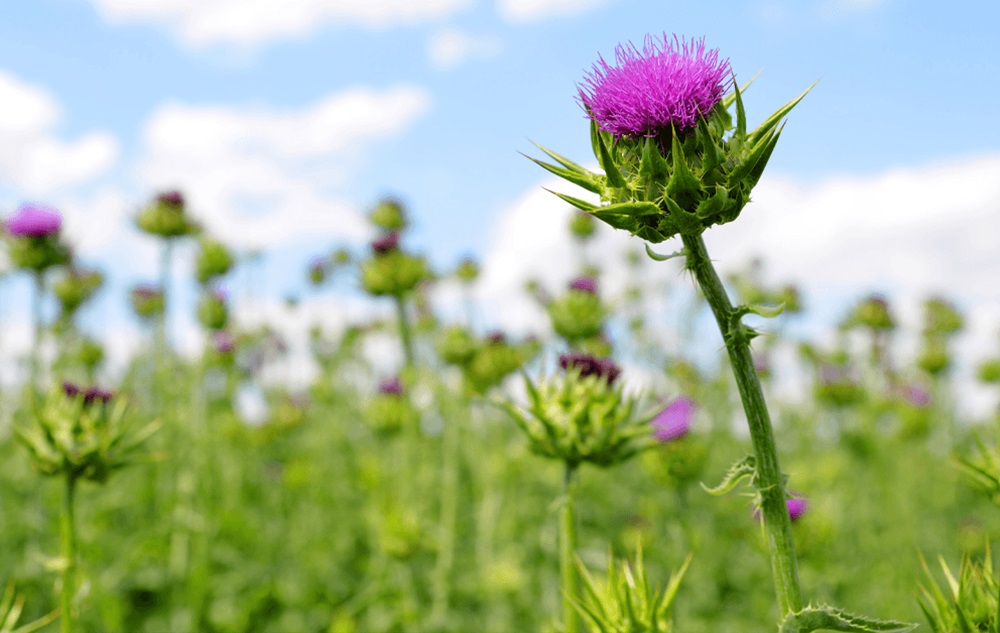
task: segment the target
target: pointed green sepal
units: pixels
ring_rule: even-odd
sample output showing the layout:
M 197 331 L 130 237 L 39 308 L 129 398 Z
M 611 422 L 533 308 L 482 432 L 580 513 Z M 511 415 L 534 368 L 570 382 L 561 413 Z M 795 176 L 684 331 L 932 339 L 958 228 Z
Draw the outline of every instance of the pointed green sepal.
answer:
M 751 455 L 747 455 L 742 459 L 733 464 L 724 476 L 721 482 L 716 487 L 709 487 L 701 482 L 701 487 L 708 493 L 715 496 L 722 496 L 733 490 L 742 480 L 748 477 L 752 480 L 756 475 L 756 461 L 755 457 Z
M 734 97 L 737 111 L 735 137 L 741 141 L 746 137 L 746 115 L 744 103 L 743 103 L 741 91 L 734 77 Z
M 669 173 L 669 166 L 666 160 L 661 154 L 658 143 L 653 138 L 648 138 L 644 141 L 639 171 L 640 178 L 644 180 L 656 181 L 665 178 Z
M 763 122 L 756 127 L 750 134 L 749 141 L 753 144 L 758 142 L 760 138 L 767 134 L 778 125 L 785 115 L 789 112 L 815 87 L 818 82 L 815 82 L 799 95 L 788 102 L 773 113 Z
M 594 193 L 600 194 L 604 192 L 599 181 L 600 177 L 595 174 L 590 176 L 572 171 L 568 169 L 547 163 L 543 161 L 527 155 L 521 154 L 533 162 L 555 175 Z
M 599 206 L 581 199 L 549 189 L 543 187 L 544 190 L 558 197 L 569 204 L 582 211 L 589 212 L 600 208 Z
M 728 109 L 728 107 L 732 105 L 736 97 L 734 93 L 730 93 L 723 97 L 723 98 L 720 102 L 724 108 Z M 745 92 L 756 79 L 759 75 L 759 71 L 739 88 L 740 92 Z M 734 77 L 734 87 L 736 87 L 735 76 Z
M 800 611 L 787 614 L 779 629 L 779 633 L 809 633 L 822 630 L 849 633 L 906 633 L 916 628 L 917 624 L 886 620 L 882 620 L 869 617 L 850 614 L 840 609 L 829 606 L 820 606 L 816 607 L 808 606 Z
M 700 220 L 696 215 L 685 210 L 672 199 L 668 197 L 665 201 L 671 219 L 676 227 L 678 232 L 688 235 L 693 235 L 700 234 L 704 228 Z
M 701 183 L 691 171 L 687 163 L 681 143 L 675 132 L 672 138 L 672 147 L 671 152 L 672 156 L 673 170 L 666 187 L 666 195 L 675 200 L 687 201 L 695 198 L 702 189 Z
M 539 144 L 532 141 L 533 144 L 551 158 L 559 163 L 567 169 L 574 172 L 591 176 L 595 175 L 578 164 L 550 150 Z
M 701 201 L 696 209 L 695 214 L 702 219 L 708 219 L 721 214 L 724 210 L 728 201 L 728 192 L 726 188 L 717 184 L 715 194 Z
M 599 130 L 596 136 L 598 150 L 597 155 L 600 164 L 605 173 L 608 185 L 612 187 L 622 189 L 627 188 L 627 183 L 612 158 L 603 134 Z

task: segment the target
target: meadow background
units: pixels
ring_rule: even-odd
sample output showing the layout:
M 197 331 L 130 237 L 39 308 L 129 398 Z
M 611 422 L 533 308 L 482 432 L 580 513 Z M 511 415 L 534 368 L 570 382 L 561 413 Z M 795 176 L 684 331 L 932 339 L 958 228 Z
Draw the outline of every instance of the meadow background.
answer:
M 853 610 L 917 621 L 921 557 L 980 555 L 1000 528 L 991 501 L 960 481 L 951 454 L 971 454 L 973 428 L 989 443 L 998 405 L 996 387 L 978 380 L 980 365 L 1000 354 L 1000 287 L 997 282 L 1000 132 L 991 122 L 1000 58 L 993 31 L 1000 7 L 986 1 L 955 7 L 899 0 L 706 3 L 596 0 L 173 2 L 39 0 L 0 7 L 0 211 L 5 218 L 26 201 L 58 207 L 76 259 L 106 275 L 103 289 L 79 312 L 78 329 L 103 342 L 107 357 L 97 379 L 133 397 L 137 416 L 165 423 L 152 445 L 160 459 L 81 492 L 81 626 L 86 630 L 351 631 L 540 630 L 558 611 L 555 523 L 559 470 L 530 452 L 508 417 L 464 389 L 461 372 L 444 364 L 436 351 L 445 326 L 462 323 L 479 339 L 499 329 L 517 344 L 539 337 L 526 371 L 538 376 L 567 345 L 554 335 L 540 293 L 556 296 L 588 266 L 598 269 L 601 297 L 613 311 L 607 330 L 629 389 L 644 391 L 650 407 L 682 394 L 699 403 L 690 451 L 655 451 L 614 470 L 584 471 L 580 485 L 581 557 L 593 570 L 643 544 L 652 571 L 664 582 L 692 550 L 696 554 L 676 605 L 679 629 L 758 630 L 774 622 L 765 555 L 747 497 L 708 498 L 696 481 L 714 482 L 746 449 L 717 333 L 680 266 L 630 259 L 642 245 L 603 226 L 583 245 L 567 231 L 571 211 L 542 187 L 567 190 L 517 153 L 535 153 L 532 140 L 583 162 L 590 154 L 586 121 L 574 95 L 585 70 L 619 43 L 665 32 L 707 37 L 743 81 L 760 72 L 746 97 L 751 124 L 818 79 L 819 84 L 793 113 L 767 172 L 738 223 L 711 229 L 705 240 L 737 293 L 796 287 L 805 310 L 757 325 L 772 334 L 754 345 L 772 354 L 768 389 L 792 486 L 811 501 L 811 510 L 796 526 L 806 591 Z M 3 481 L 0 577 L 15 580 L 33 618 L 53 609 L 58 488 L 40 478 L 9 430 L 26 415 L 24 384 L 33 348 L 54 364 L 45 387 L 76 371 L 54 334 L 33 342 L 29 277 L 5 264 L 0 286 Z M 377 232 L 366 215 L 386 194 L 400 197 L 412 222 L 404 247 L 425 257 L 441 279 L 423 292 L 426 318 L 416 326 L 417 370 L 405 380 L 424 426 L 407 438 L 380 433 L 369 412 L 379 381 L 397 374 L 403 362 L 391 301 L 365 295 L 350 264 L 320 284 L 310 284 L 309 265 L 341 248 L 363 260 Z M 168 322 L 171 374 L 156 364 L 150 328 L 130 312 L 127 289 L 159 278 L 159 241 L 137 230 L 133 217 L 161 191 L 183 190 L 190 214 L 238 256 L 224 282 L 239 345 L 262 356 L 216 366 L 197 312 L 193 239 L 175 248 Z M 919 363 L 926 341 L 925 298 L 943 295 L 963 316 L 963 330 L 947 340 L 948 370 L 935 376 Z M 886 337 L 892 368 L 871 358 L 871 332 L 851 319 L 852 309 L 873 292 L 887 298 L 897 327 Z M 463 439 L 453 457 L 459 483 L 445 483 L 446 428 L 456 419 Z M 824 389 L 823 366 L 851 367 L 845 389 Z M 452 275 L 465 256 L 478 260 L 482 272 L 472 284 Z M 521 398 L 517 376 L 488 396 Z M 900 384 L 927 390 L 930 404 L 906 399 Z M 427 494 L 398 495 L 400 477 Z M 442 531 L 441 513 L 452 506 L 454 532 Z M 52 322 L 57 304 L 48 297 L 42 315 Z

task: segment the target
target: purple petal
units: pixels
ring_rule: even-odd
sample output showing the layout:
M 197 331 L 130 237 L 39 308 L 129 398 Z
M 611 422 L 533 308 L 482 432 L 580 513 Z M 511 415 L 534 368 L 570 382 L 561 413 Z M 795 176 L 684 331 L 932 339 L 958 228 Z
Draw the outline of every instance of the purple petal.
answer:
M 651 422 L 654 427 L 654 438 L 662 442 L 668 442 L 676 440 L 688 434 L 696 407 L 695 402 L 690 398 L 682 396 L 669 403 Z

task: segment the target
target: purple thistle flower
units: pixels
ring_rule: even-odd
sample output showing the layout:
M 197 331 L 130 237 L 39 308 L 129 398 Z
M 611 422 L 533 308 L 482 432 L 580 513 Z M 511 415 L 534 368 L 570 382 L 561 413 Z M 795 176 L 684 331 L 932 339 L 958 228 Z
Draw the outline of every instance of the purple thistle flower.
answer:
M 63 390 L 67 397 L 71 398 L 75 398 L 82 395 L 84 404 L 89 405 L 96 401 L 100 401 L 103 404 L 107 404 L 113 397 L 113 392 L 94 386 L 84 389 L 69 381 L 63 382 Z
M 617 137 L 668 137 L 672 130 L 683 133 L 696 127 L 698 118 L 708 116 L 723 97 L 731 81 L 728 60 L 719 61 L 717 49 L 705 50 L 704 38 L 688 41 L 664 34 L 662 43 L 647 35 L 641 54 L 633 44 L 617 46 L 615 53 L 617 66 L 611 66 L 602 57 L 586 76 L 584 84 L 579 87 L 579 98 L 588 115 L 600 128 Z
M 568 287 L 573 290 L 577 290 L 591 294 L 597 294 L 597 281 L 594 277 L 586 276 L 582 276 L 574 279 L 570 282 Z
M 809 503 L 806 499 L 798 497 L 790 497 L 786 499 L 786 505 L 789 514 L 789 518 L 793 521 L 797 520 L 807 511 Z M 758 508 L 754 513 L 754 519 L 759 522 L 761 514 Z
M 485 336 L 485 340 L 487 343 L 497 345 L 506 343 L 506 335 L 503 331 L 495 330 L 490 332 Z
M 613 384 L 622 371 L 610 358 L 598 358 L 590 354 L 573 352 L 559 356 L 559 366 L 565 370 L 576 370 L 581 378 L 594 375 L 604 378 L 609 385 Z
M 395 231 L 382 235 L 371 242 L 371 249 L 377 254 L 381 255 L 398 249 L 399 241 L 399 233 Z
M 173 190 L 163 192 L 157 195 L 157 201 L 175 207 L 183 207 L 185 203 L 184 195 L 179 191 Z
M 654 438 L 661 442 L 670 442 L 681 438 L 689 433 L 696 406 L 694 400 L 683 395 L 669 403 L 651 422 L 654 427 Z
M 228 331 L 220 330 L 213 333 L 213 347 L 218 353 L 225 354 L 233 352 L 235 345 L 235 341 L 232 335 Z
M 5 227 L 9 234 L 16 237 L 44 237 L 58 234 L 62 224 L 62 217 L 55 209 L 43 205 L 31 204 L 25 204 L 18 209 L 15 214 L 6 220 Z
M 403 396 L 404 390 L 402 383 L 398 377 L 391 378 L 385 379 L 379 383 L 378 390 L 380 394 L 399 396 Z

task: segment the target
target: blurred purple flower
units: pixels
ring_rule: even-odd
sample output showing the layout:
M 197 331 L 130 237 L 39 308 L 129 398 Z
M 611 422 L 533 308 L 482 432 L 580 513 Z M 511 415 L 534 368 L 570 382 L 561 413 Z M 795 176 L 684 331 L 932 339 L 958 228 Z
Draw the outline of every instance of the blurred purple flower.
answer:
M 393 377 L 381 381 L 378 387 L 378 392 L 382 394 L 399 396 L 403 396 L 404 390 L 402 383 L 398 377 Z
M 809 503 L 806 499 L 798 497 L 790 497 L 786 499 L 786 504 L 790 518 L 793 522 L 797 520 L 807 511 Z M 760 521 L 760 511 L 758 508 L 754 513 L 755 520 Z
M 399 241 L 399 232 L 393 231 L 379 237 L 372 241 L 371 246 L 372 250 L 377 254 L 384 254 L 398 249 Z
M 503 331 L 495 330 L 488 333 L 485 337 L 485 341 L 490 344 L 502 344 L 506 342 L 506 335 Z
M 633 44 L 618 46 L 615 51 L 616 66 L 611 66 L 602 57 L 585 78 L 584 84 L 579 87 L 579 98 L 588 115 L 601 129 L 617 137 L 657 137 L 670 134 L 673 128 L 680 134 L 694 128 L 699 117 L 707 117 L 722 98 L 731 81 L 728 60 L 718 61 L 718 49 L 705 50 L 704 38 L 690 41 L 664 34 L 662 40 L 647 36 L 641 53 Z
M 24 204 L 5 223 L 5 228 L 10 235 L 18 237 L 44 237 L 58 234 L 62 224 L 62 218 L 58 211 L 50 207 L 33 204 Z
M 213 332 L 213 346 L 216 351 L 223 354 L 232 353 L 235 347 L 235 341 L 232 335 L 228 331 L 222 330 Z
M 185 203 L 185 199 L 182 193 L 176 190 L 162 192 L 157 195 L 157 201 L 172 206 L 179 207 L 183 207 Z
M 574 369 L 579 372 L 580 377 L 595 375 L 603 377 L 609 385 L 614 383 L 622 371 L 610 358 L 598 358 L 589 354 L 577 352 L 572 352 L 559 356 L 559 366 L 565 370 Z
M 694 400 L 683 395 L 669 403 L 651 422 L 654 427 L 654 438 L 661 442 L 670 442 L 681 438 L 689 433 L 696 406 Z
M 913 384 L 915 385 L 910 385 L 905 389 L 906 399 L 912 405 L 918 408 L 923 408 L 928 407 L 931 403 L 931 394 L 921 386 Z
M 569 289 L 585 292 L 589 294 L 596 294 L 598 288 L 597 281 L 594 277 L 586 276 L 582 276 L 574 279 L 569 283 Z
M 70 398 L 75 398 L 82 395 L 84 403 L 86 406 L 98 400 L 103 404 L 107 404 L 113 397 L 113 392 L 94 386 L 84 389 L 69 381 L 63 382 L 63 392 Z

